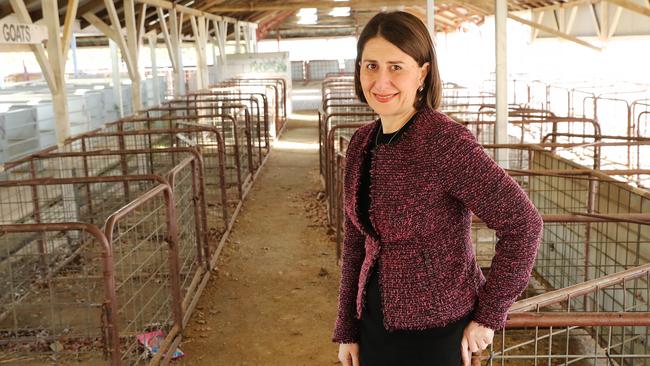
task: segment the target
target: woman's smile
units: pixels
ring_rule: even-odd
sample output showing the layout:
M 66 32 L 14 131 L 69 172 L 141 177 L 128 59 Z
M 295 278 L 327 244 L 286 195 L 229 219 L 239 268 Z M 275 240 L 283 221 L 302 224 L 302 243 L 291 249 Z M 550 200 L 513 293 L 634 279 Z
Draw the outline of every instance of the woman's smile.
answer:
M 378 102 L 383 103 L 387 103 L 393 100 L 395 96 L 396 96 L 400 93 L 384 94 L 372 93 L 373 96 Z

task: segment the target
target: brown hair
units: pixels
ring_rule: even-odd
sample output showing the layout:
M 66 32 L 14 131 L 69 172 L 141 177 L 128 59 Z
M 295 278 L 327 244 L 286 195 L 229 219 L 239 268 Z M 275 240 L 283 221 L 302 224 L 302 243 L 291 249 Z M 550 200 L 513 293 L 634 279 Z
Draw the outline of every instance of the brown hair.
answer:
M 417 111 L 426 106 L 435 109 L 439 107 L 442 96 L 442 83 L 440 79 L 435 51 L 431 38 L 427 29 L 420 19 L 413 15 L 402 11 L 380 13 L 374 16 L 363 29 L 357 43 L 357 55 L 355 65 L 355 75 L 354 79 L 356 95 L 363 103 L 367 103 L 360 82 L 360 62 L 365 45 L 371 38 L 380 37 L 388 41 L 413 58 L 420 67 L 429 61 L 429 68 L 424 81 L 424 90 L 418 93 L 414 106 Z

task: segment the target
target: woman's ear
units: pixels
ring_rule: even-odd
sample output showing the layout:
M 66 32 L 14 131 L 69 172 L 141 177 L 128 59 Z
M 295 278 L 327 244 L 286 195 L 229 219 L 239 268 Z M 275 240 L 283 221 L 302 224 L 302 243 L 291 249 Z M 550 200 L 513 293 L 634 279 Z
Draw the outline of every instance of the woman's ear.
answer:
M 427 62 L 420 67 L 420 71 L 419 84 L 422 85 L 424 84 L 425 80 L 426 77 L 429 71 L 430 64 L 431 63 Z

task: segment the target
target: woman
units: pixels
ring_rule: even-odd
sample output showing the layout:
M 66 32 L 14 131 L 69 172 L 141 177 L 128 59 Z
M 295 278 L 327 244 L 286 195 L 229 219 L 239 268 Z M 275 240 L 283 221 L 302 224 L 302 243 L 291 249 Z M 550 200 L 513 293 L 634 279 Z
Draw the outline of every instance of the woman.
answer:
M 380 116 L 378 120 L 361 127 L 354 133 L 348 146 L 345 175 L 345 233 L 338 313 L 332 341 L 339 343 L 339 358 L 344 365 L 357 366 L 407 365 L 448 366 L 469 365 L 471 353 L 485 349 L 491 343 L 495 331 L 504 327 L 507 310 L 527 285 L 541 237 L 543 223 L 537 210 L 515 181 L 486 154 L 470 131 L 437 110 L 441 97 L 441 86 L 434 49 L 426 27 L 414 16 L 404 12 L 378 13 L 365 27 L 358 40 L 355 79 L 356 95 Z M 470 228 L 472 211 L 497 233 L 498 240 L 488 280 L 484 279 L 473 254 Z

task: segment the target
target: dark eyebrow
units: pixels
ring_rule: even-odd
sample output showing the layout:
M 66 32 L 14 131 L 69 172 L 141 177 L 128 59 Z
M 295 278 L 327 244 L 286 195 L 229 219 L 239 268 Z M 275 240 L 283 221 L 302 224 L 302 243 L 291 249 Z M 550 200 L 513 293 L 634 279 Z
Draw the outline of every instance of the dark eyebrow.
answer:
M 391 64 L 404 64 L 404 62 L 400 61 L 389 61 L 386 63 Z M 377 63 L 377 61 L 375 60 L 363 59 L 362 62 L 372 62 Z

